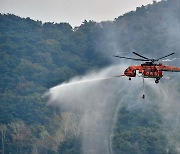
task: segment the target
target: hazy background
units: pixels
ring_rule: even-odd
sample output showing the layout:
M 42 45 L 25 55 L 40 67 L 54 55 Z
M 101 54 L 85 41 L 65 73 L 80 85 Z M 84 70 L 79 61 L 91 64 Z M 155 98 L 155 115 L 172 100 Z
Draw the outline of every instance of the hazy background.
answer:
M 45 22 L 49 21 L 52 22 L 67 22 L 71 24 L 73 26 L 79 26 L 85 19 L 88 20 L 93 20 L 98 22 L 101 21 L 112 20 L 120 15 L 136 9 L 136 7 L 140 7 L 140 6 L 152 3 L 152 0 L 90 0 L 77 0 L 79 1 L 71 0 L 18 0 L 0 0 L 0 12 L 3 13 L 10 13 L 23 17 L 29 17 L 35 20 L 39 20 Z M 155 1 L 159 1 L 161 0 L 157 0 Z

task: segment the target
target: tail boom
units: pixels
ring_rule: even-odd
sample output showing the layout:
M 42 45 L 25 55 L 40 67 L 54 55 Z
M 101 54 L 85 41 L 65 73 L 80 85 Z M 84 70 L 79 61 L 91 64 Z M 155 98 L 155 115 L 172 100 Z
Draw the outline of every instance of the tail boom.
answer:
M 167 66 L 163 65 L 165 66 L 156 66 L 157 69 L 161 71 L 165 71 L 174 72 L 180 72 L 180 68 L 178 67 L 171 66 Z

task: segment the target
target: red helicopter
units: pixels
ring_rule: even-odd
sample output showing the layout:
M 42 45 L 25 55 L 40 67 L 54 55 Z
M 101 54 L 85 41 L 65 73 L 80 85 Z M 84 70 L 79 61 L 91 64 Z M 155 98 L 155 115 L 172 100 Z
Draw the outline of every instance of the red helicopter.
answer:
M 142 74 L 143 80 L 143 86 L 144 84 L 144 78 L 155 78 L 155 82 L 156 84 L 160 82 L 159 81 L 163 76 L 163 71 L 178 72 L 180 72 L 180 67 L 177 67 L 164 65 L 161 63 L 154 63 L 156 62 L 174 54 L 176 53 L 173 53 L 169 54 L 160 58 L 155 59 L 151 59 L 141 55 L 135 52 L 132 53 L 138 56 L 142 58 L 141 59 L 125 57 L 117 56 L 119 55 L 114 55 L 114 57 L 122 58 L 127 59 L 139 61 L 144 61 L 145 63 L 140 64 L 142 65 L 130 66 L 125 70 L 123 75 L 115 76 L 116 77 L 125 76 L 129 77 L 129 79 L 130 81 L 132 77 L 136 77 L 136 71 L 138 70 L 140 75 L 141 74 Z M 145 96 L 146 95 L 143 95 L 143 99 Z

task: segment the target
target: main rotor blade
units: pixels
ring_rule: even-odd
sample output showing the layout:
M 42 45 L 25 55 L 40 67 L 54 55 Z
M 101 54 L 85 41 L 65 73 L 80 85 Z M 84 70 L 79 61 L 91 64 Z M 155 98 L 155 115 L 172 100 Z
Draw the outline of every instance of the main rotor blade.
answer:
M 148 61 L 144 59 L 139 59 L 126 57 L 116 56 L 118 55 L 114 55 L 112 56 L 125 59 L 129 59 L 139 61 Z
M 142 58 L 146 59 L 146 61 L 149 60 L 150 60 L 150 59 L 139 54 L 135 52 L 131 52 L 134 54 Z
M 174 54 L 176 53 L 172 53 L 170 54 L 169 54 L 160 58 L 156 59 L 157 62 L 159 60 L 165 58 Z

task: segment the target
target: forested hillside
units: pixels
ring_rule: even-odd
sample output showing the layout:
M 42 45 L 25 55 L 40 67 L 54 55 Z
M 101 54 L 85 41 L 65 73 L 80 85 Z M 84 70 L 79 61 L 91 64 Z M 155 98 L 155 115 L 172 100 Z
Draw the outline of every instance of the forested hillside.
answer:
M 44 96 L 48 89 L 56 85 L 66 81 L 77 75 L 82 75 L 87 72 L 95 69 L 99 69 L 115 63 L 111 56 L 116 53 L 124 55 L 130 55 L 132 51 L 137 51 L 150 57 L 156 57 L 167 54 L 173 50 L 178 58 L 180 51 L 180 1 L 176 0 L 166 0 L 168 1 L 155 2 L 151 5 L 143 6 L 136 9 L 136 11 L 129 12 L 117 18 L 113 21 L 106 21 L 99 23 L 92 21 L 85 21 L 78 27 L 73 28 L 67 23 L 55 23 L 36 21 L 29 18 L 22 18 L 12 14 L 0 14 L 0 133 L 1 131 L 0 149 L 1 153 L 44 153 L 54 154 L 57 153 L 70 153 L 77 154 L 81 152 L 81 133 L 77 134 L 77 129 L 78 121 L 73 113 L 61 111 L 61 109 L 47 105 L 48 98 Z M 113 137 L 113 149 L 114 153 L 123 153 L 127 154 L 136 153 L 142 154 L 149 153 L 179 153 L 174 146 L 168 147 L 168 143 L 165 137 L 166 130 L 160 132 L 162 121 L 161 117 L 154 107 L 146 113 L 139 110 L 129 112 L 125 104 L 119 112 L 117 123 Z

